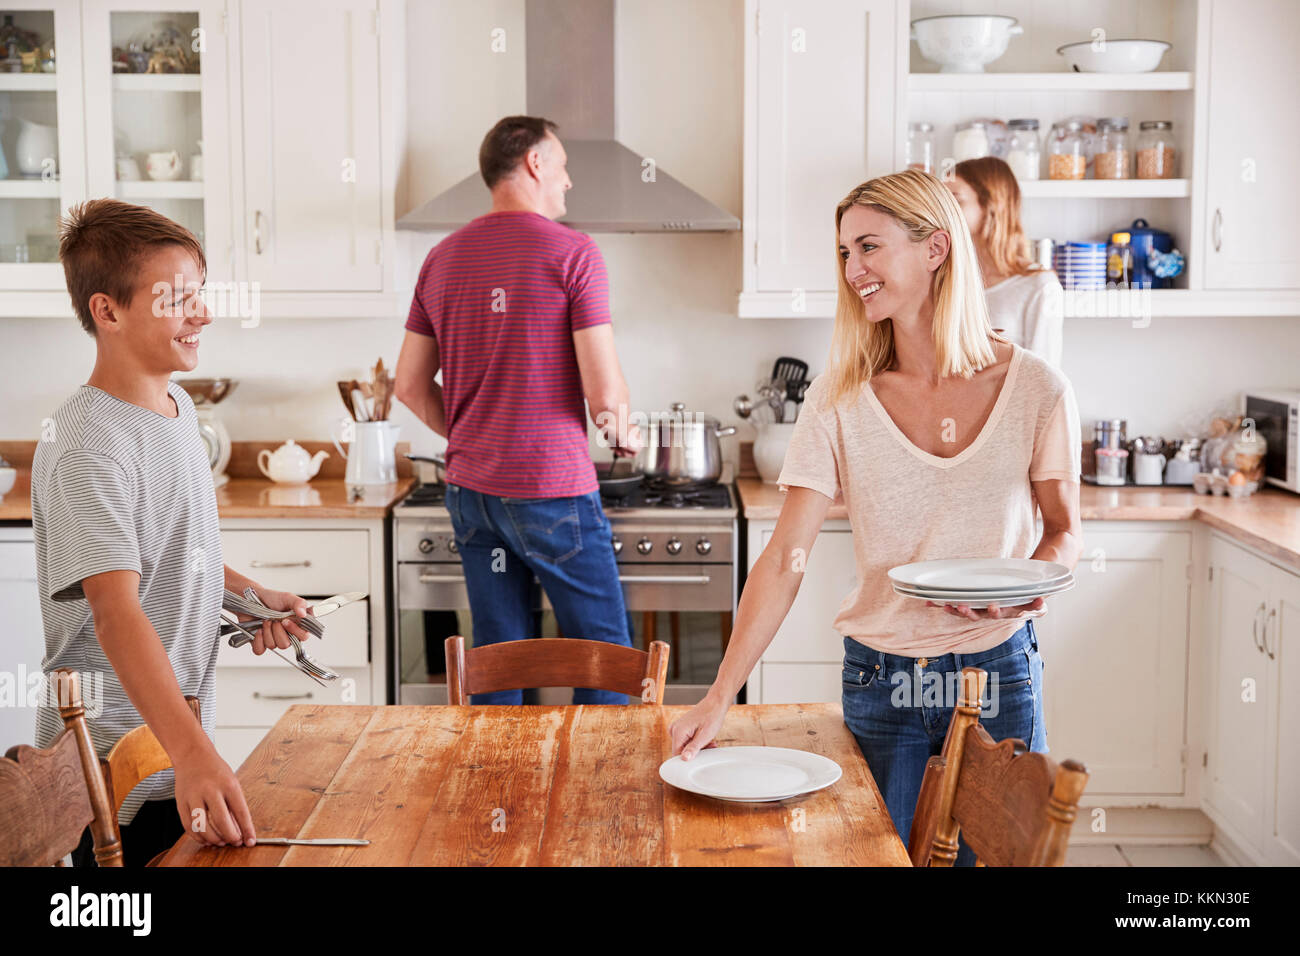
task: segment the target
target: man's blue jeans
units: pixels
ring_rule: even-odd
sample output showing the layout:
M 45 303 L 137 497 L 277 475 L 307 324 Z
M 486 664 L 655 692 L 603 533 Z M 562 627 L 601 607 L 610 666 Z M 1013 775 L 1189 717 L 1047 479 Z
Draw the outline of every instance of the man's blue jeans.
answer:
M 844 721 L 856 738 L 903 843 L 907 843 L 927 759 L 941 753 L 960 686 L 959 673 L 967 665 L 989 672 L 980 723 L 995 741 L 1020 737 L 1030 751 L 1047 753 L 1042 694 L 1043 663 L 1039 654 L 1034 619 L 1026 619 L 1022 627 L 1003 643 L 986 651 L 918 659 L 882 653 L 846 636 L 842 689 Z M 960 837 L 957 866 L 974 866 L 975 854 Z
M 478 646 L 533 637 L 533 583 L 536 576 L 551 603 L 561 632 L 565 637 L 604 641 L 630 647 L 629 623 L 611 542 L 611 529 L 596 492 L 581 496 L 539 499 L 500 497 L 449 484 L 445 503 L 451 517 L 466 582 L 473 622 L 473 645 Z M 574 704 L 627 704 L 626 694 L 575 687 Z M 472 704 L 521 704 L 521 690 L 471 695 Z

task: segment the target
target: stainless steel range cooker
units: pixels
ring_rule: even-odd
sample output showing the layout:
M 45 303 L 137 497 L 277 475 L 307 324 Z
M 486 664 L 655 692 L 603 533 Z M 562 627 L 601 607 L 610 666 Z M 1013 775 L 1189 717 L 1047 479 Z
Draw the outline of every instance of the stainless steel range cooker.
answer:
M 712 679 L 730 630 L 737 594 L 738 538 L 736 497 L 728 468 L 720 483 L 693 490 L 657 488 L 643 484 L 623 499 L 603 498 L 626 602 L 634 627 L 633 646 L 643 647 L 648 633 L 674 644 L 675 662 L 665 696 L 668 704 L 700 700 Z M 467 594 L 450 518 L 444 504 L 444 485 L 425 483 L 394 508 L 394 604 L 398 618 L 390 655 L 398 704 L 446 703 L 446 688 L 442 679 L 442 640 L 450 633 L 461 633 L 472 641 L 472 624 Z M 554 614 L 539 584 L 534 588 L 536 635 L 554 635 Z M 568 703 L 568 690 L 540 691 L 539 702 Z M 666 616 L 667 630 L 658 628 Z

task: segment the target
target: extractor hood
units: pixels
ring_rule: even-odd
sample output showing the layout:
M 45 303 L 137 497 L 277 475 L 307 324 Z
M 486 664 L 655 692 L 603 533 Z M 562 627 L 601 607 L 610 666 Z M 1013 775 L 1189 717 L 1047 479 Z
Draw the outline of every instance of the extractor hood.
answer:
M 707 231 L 734 231 L 740 228 L 739 220 L 655 166 L 649 183 L 644 158 L 615 140 L 615 0 L 526 0 L 527 113 L 556 121 L 568 158 L 567 168 L 573 185 L 566 195 L 567 213 L 559 221 L 583 231 L 597 233 Z M 398 230 L 449 232 L 490 211 L 491 195 L 477 172 L 398 220 Z

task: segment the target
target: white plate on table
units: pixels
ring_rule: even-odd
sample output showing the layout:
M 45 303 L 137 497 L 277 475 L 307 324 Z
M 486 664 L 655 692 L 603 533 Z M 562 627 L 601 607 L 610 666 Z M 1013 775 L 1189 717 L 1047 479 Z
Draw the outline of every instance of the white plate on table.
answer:
M 677 756 L 665 761 L 660 768 L 660 776 L 666 783 L 683 790 L 723 800 L 739 802 L 763 802 L 783 800 L 820 790 L 833 784 L 841 777 L 842 770 L 836 762 L 818 754 L 786 748 L 755 746 L 736 746 L 704 749 L 688 762 Z
M 950 591 L 994 591 L 1005 592 L 1028 587 L 1049 585 L 1065 579 L 1071 575 L 1070 569 L 1061 564 L 1033 559 L 945 559 L 912 563 L 890 569 L 887 573 L 894 583 L 908 588 Z

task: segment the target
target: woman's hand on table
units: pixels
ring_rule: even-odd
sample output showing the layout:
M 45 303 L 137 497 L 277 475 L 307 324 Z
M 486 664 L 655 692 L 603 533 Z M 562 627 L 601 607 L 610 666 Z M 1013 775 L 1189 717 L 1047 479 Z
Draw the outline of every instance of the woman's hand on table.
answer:
M 669 729 L 672 746 L 672 755 L 681 755 L 683 760 L 691 760 L 700 750 L 715 747 L 714 738 L 721 727 L 729 706 L 729 702 L 713 697 L 711 691 L 704 699 L 672 724 Z
M 1011 619 L 1019 616 L 1022 612 L 1042 609 L 1045 605 L 1044 597 L 1038 597 L 1032 603 L 1024 605 L 1018 605 L 1004 609 L 1000 608 L 996 603 L 990 603 L 986 609 L 973 609 L 963 604 L 941 603 L 927 601 L 926 605 L 930 607 L 942 608 L 948 613 L 971 620 L 1004 619 Z

